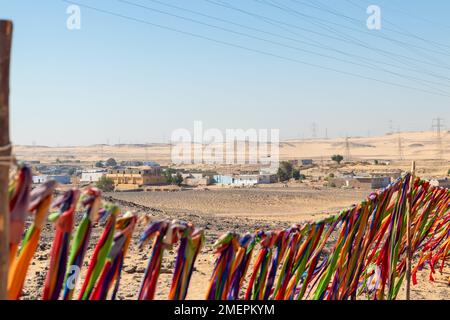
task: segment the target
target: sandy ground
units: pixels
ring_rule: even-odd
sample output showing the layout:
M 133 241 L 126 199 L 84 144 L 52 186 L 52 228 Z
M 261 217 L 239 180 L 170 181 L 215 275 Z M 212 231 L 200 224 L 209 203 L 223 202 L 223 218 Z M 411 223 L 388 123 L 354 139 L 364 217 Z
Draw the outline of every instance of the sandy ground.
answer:
M 141 192 L 119 193 L 112 194 L 115 199 L 127 201 L 146 206 L 154 207 L 169 212 L 179 212 L 197 214 L 206 217 L 247 217 L 252 220 L 261 221 L 271 220 L 276 221 L 299 221 L 307 219 L 318 219 L 324 217 L 330 212 L 336 212 L 342 208 L 361 201 L 371 191 L 362 189 L 355 190 L 333 189 L 324 188 L 314 189 L 299 184 L 285 188 L 276 187 L 231 189 L 210 189 L 206 191 L 200 189 L 188 190 L 180 192 Z
M 120 204 L 123 209 L 137 212 L 141 215 L 148 214 L 154 219 L 175 218 L 189 221 L 206 230 L 206 244 L 197 260 L 187 299 L 204 299 L 209 278 L 212 273 L 215 257 L 212 250 L 212 244 L 221 234 L 232 230 L 243 233 L 260 229 L 268 230 L 288 227 L 293 223 L 308 220 L 314 220 L 325 216 L 324 212 L 336 213 L 337 211 L 362 200 L 368 194 L 367 190 L 310 189 L 298 187 L 280 188 L 233 190 L 199 190 L 175 192 L 115 193 L 105 195 L 106 199 Z M 140 250 L 137 246 L 137 239 L 145 227 L 143 221 L 135 231 L 133 240 L 125 264 L 118 299 L 135 299 L 151 252 L 149 246 Z M 45 277 L 50 247 L 53 237 L 53 227 L 48 224 L 43 232 L 41 244 L 30 268 L 24 290 L 24 299 L 36 299 L 40 297 Z M 428 273 L 426 269 L 418 274 L 419 285 L 412 289 L 412 299 L 449 299 L 450 289 L 447 283 L 450 275 L 448 267 L 443 275 L 437 274 L 434 283 L 428 282 Z M 170 287 L 176 248 L 165 253 L 156 299 L 166 299 Z M 102 226 L 97 226 L 94 231 L 85 263 L 84 273 L 96 242 L 102 230 Z M 404 298 L 403 290 L 399 297 Z
M 450 161 L 450 131 L 444 131 L 441 135 L 441 144 L 434 132 L 404 132 L 381 136 L 365 137 L 349 137 L 350 157 L 354 160 L 370 159 L 391 160 L 418 160 L 441 159 L 440 149 L 442 152 L 442 159 Z M 58 158 L 62 160 L 79 160 L 85 162 L 91 162 L 112 157 L 118 160 L 153 160 L 165 165 L 171 162 L 171 146 L 167 144 L 152 144 L 132 145 L 122 144 L 117 145 L 68 146 L 62 147 L 30 146 L 15 146 L 14 151 L 18 159 L 37 160 L 44 162 L 51 162 Z M 321 139 L 289 140 L 280 142 L 280 160 L 288 159 L 311 158 L 315 160 L 328 160 L 334 154 L 346 155 L 346 143 L 344 138 L 335 138 L 333 139 Z M 401 153 L 399 147 L 399 141 L 401 141 Z

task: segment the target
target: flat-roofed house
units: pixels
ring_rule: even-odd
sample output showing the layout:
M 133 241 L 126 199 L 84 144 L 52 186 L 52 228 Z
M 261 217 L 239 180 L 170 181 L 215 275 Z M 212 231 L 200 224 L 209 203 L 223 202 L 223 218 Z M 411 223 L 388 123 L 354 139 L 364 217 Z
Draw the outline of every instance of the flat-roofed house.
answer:
M 88 170 L 82 171 L 81 176 L 80 183 L 93 183 L 98 182 L 101 178 L 107 174 L 107 170 L 103 170 L 95 169 L 93 170 Z
M 108 170 L 106 177 L 114 181 L 115 186 L 120 189 L 131 189 L 136 188 L 141 186 L 156 185 L 161 185 L 166 184 L 166 178 L 162 174 L 162 169 L 159 167 L 148 167 L 144 168 L 134 168 L 116 169 L 112 169 Z
M 257 174 L 242 174 L 234 177 L 234 180 L 233 185 L 242 186 L 253 186 L 258 184 L 259 182 L 259 175 Z
M 32 177 L 32 180 L 34 184 L 40 184 L 53 180 L 60 184 L 70 184 L 71 182 L 71 177 L 68 175 L 36 175 Z

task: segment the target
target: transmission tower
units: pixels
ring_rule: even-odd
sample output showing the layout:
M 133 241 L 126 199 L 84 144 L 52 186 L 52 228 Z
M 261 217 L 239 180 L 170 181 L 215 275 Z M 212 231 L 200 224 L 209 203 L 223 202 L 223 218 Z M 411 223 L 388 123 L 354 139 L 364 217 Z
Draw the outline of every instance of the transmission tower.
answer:
M 439 160 L 442 160 L 443 158 L 443 149 L 441 132 L 444 127 L 444 119 L 438 117 L 438 118 L 433 119 L 432 124 L 432 129 L 435 130 L 436 130 L 436 140 L 438 148 L 437 156 Z
M 398 152 L 399 160 L 404 160 L 403 149 L 402 143 L 402 139 L 400 130 L 398 130 Z
M 389 120 L 389 134 L 393 134 L 394 133 L 394 129 L 393 122 L 392 120 Z
M 317 138 L 317 125 L 314 121 L 312 124 L 312 138 L 315 138 L 313 139 Z
M 346 136 L 345 141 L 345 159 L 346 161 L 350 161 L 351 158 L 350 153 L 350 143 L 349 138 L 350 137 Z
M 32 160 L 36 160 L 35 156 L 36 157 L 35 151 L 37 150 L 35 150 L 36 148 L 36 141 L 32 141 L 32 157 L 31 155 Z

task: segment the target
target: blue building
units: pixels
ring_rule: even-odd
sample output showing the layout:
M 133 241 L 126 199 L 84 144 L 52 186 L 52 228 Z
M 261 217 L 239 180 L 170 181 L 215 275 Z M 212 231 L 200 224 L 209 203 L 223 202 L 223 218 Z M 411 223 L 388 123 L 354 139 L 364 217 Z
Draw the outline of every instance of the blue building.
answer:
M 234 183 L 234 179 L 232 176 L 222 175 L 214 175 L 213 178 L 213 182 L 219 184 L 230 185 Z

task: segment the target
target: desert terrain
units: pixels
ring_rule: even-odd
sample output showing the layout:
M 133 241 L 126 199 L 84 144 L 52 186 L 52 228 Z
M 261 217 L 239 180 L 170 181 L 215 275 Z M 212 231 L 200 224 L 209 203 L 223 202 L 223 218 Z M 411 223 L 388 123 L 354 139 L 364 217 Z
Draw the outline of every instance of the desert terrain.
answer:
M 445 160 L 450 160 L 450 131 L 441 132 L 441 143 L 437 138 L 437 133 L 429 131 L 430 132 L 405 132 L 389 134 L 381 136 L 361 137 L 349 137 L 348 142 L 350 149 L 350 156 L 352 160 L 368 160 L 372 159 L 387 160 L 428 160 L 441 158 Z M 93 162 L 111 157 L 117 160 L 152 160 L 164 165 L 171 164 L 171 144 L 155 143 L 152 144 L 128 144 L 110 145 L 102 144 L 86 146 L 67 146 L 53 147 L 34 145 L 16 145 L 13 150 L 18 159 L 36 160 L 44 163 L 53 161 L 57 158 L 63 160 L 78 160 L 84 162 Z M 328 160 L 334 154 L 346 155 L 346 138 L 334 138 L 332 139 L 295 139 L 280 141 L 280 160 L 307 158 L 311 158 L 317 161 Z M 401 153 L 399 149 L 399 139 L 401 143 Z

